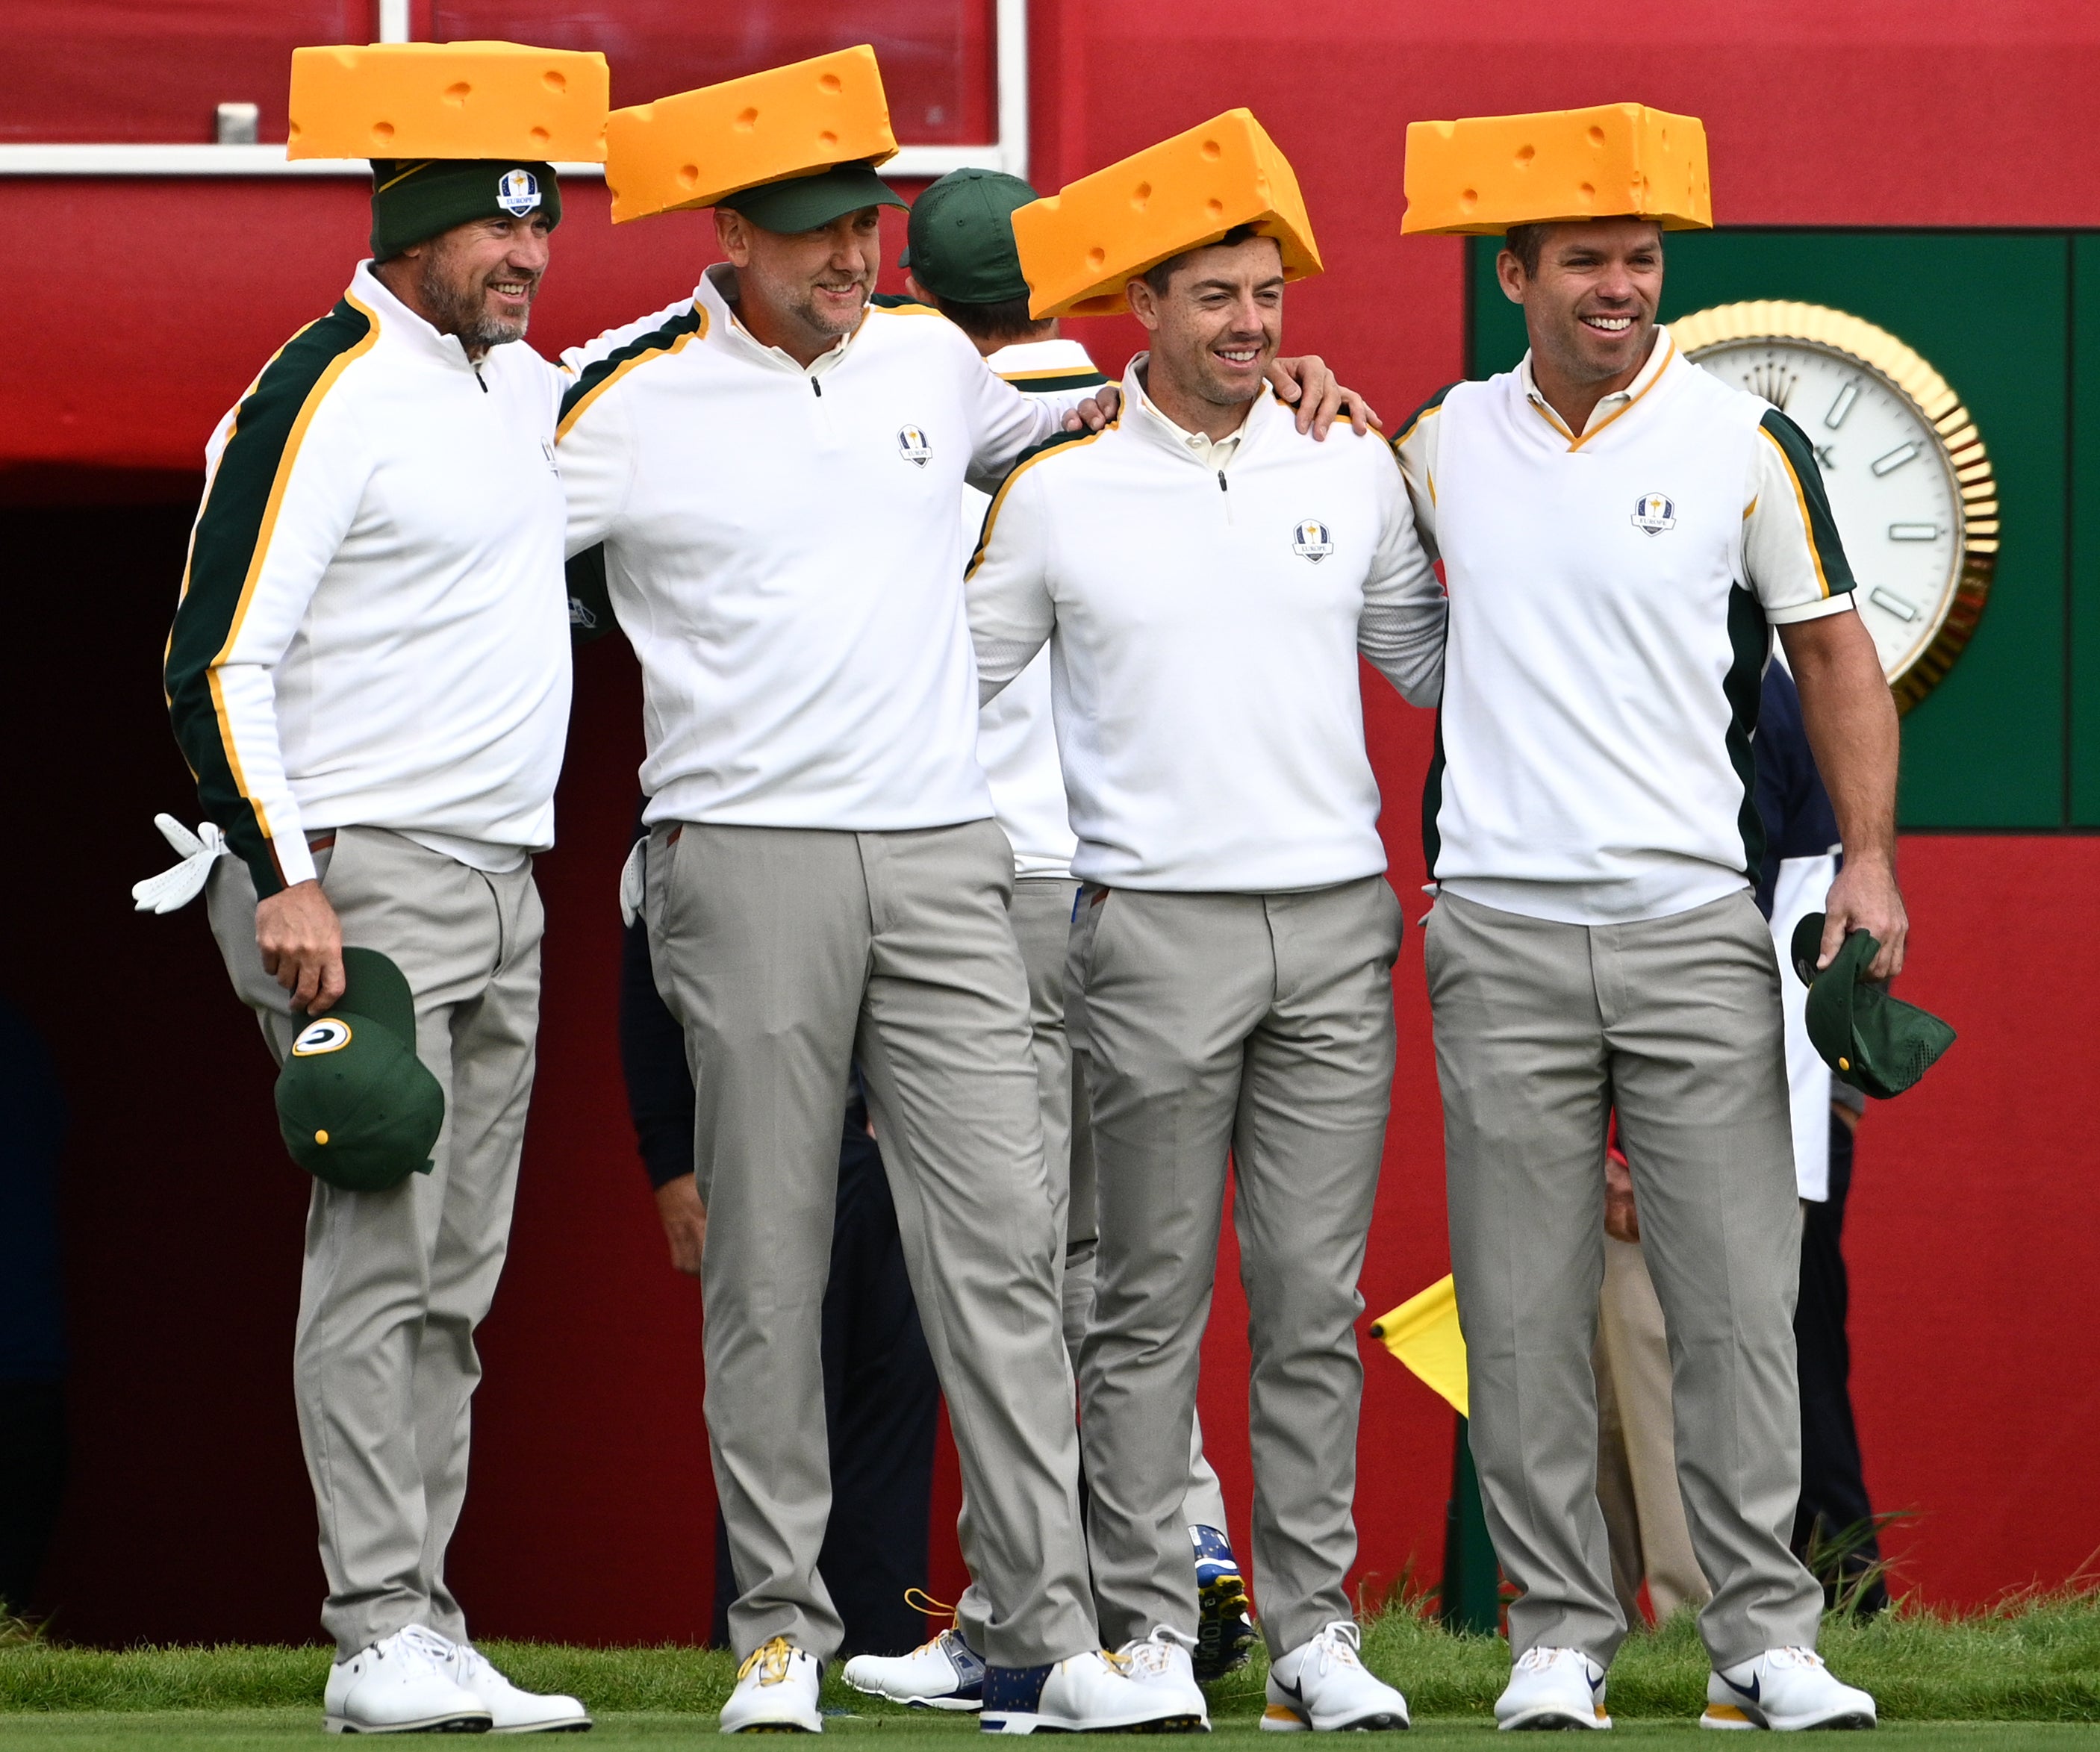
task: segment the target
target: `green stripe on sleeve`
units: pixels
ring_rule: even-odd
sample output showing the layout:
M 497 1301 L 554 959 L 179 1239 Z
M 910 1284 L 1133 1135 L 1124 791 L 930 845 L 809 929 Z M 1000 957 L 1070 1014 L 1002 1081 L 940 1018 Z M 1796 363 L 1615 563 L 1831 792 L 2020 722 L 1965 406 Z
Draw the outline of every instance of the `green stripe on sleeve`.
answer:
M 1778 408 L 1770 408 L 1763 414 L 1759 425 L 1777 443 L 1792 471 L 1807 513 L 1809 539 L 1824 580 L 1832 597 L 1854 590 L 1856 583 L 1845 555 L 1811 444 L 1798 426 Z
M 1766 834 L 1755 796 L 1754 738 L 1759 715 L 1763 673 L 1771 653 L 1771 630 L 1757 597 L 1739 585 L 1730 589 L 1727 624 L 1732 662 L 1723 682 L 1724 695 L 1731 708 L 1731 722 L 1725 736 L 1728 756 L 1743 788 L 1737 822 L 1743 846 L 1745 873 L 1754 886 L 1762 866 Z
M 333 364 L 371 335 L 372 320 L 344 301 L 289 342 L 265 369 L 241 404 L 194 527 L 188 572 L 168 642 L 164 682 L 175 736 L 197 781 L 201 810 L 218 825 L 254 875 L 258 895 L 274 894 L 284 885 L 254 805 L 242 793 L 228 740 L 211 691 L 210 671 L 230 640 L 262 545 L 271 495 L 303 412 Z
M 558 428 L 565 428 L 572 414 L 625 364 L 653 353 L 668 351 L 683 337 L 704 330 L 707 318 L 697 301 L 660 327 L 633 339 L 587 366 L 563 395 L 558 416 Z

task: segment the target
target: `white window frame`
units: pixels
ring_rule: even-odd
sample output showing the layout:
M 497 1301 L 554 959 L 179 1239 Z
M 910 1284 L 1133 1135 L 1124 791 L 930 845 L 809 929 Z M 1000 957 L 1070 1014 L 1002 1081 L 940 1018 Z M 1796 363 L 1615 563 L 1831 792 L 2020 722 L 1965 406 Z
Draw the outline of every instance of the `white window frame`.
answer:
M 139 143 L 0 143 L 0 177 L 369 176 L 368 163 L 364 160 L 288 159 L 282 144 Z M 995 0 L 995 140 L 974 145 L 904 145 L 883 167 L 885 175 L 897 179 L 932 179 L 963 167 L 990 168 L 1026 178 L 1029 157 L 1028 0 Z M 408 0 L 375 0 L 377 41 L 410 41 Z M 560 174 L 574 178 L 602 178 L 602 165 L 585 162 L 558 165 Z

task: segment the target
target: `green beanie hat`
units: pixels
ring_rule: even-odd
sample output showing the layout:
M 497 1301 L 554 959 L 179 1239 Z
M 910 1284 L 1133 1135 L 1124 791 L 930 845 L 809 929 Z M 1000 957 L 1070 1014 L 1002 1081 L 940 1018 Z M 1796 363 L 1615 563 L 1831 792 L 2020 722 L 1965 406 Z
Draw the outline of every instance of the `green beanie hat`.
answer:
M 294 1160 L 318 1179 L 347 1191 L 377 1191 L 393 1186 L 413 1172 L 431 1172 L 430 1154 L 443 1123 L 445 1101 L 438 1080 L 417 1057 L 415 1001 L 406 978 L 388 956 L 365 948 L 346 947 L 342 953 L 346 990 L 333 1009 L 302 1026 L 283 1063 L 276 1092 L 281 1136 Z
M 560 223 L 561 205 L 557 178 L 551 165 L 543 161 L 435 159 L 417 161 L 373 160 L 373 227 L 369 241 L 374 260 L 383 262 L 457 225 L 486 218 L 523 217 L 543 212 L 551 227 Z

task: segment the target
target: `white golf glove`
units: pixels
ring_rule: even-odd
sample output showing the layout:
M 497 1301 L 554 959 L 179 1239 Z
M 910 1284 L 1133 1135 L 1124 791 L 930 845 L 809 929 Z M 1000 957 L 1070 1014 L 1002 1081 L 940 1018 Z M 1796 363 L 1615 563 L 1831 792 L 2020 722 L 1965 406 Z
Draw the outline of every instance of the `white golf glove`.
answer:
M 165 914 L 184 907 L 203 889 L 214 861 L 232 853 L 218 827 L 209 822 L 201 823 L 195 834 L 166 813 L 155 816 L 155 824 L 182 861 L 170 869 L 134 885 L 131 890 L 136 911 Z
M 640 915 L 644 897 L 644 860 L 647 841 L 646 838 L 636 841 L 621 869 L 619 886 L 619 897 L 623 925 L 632 929 Z

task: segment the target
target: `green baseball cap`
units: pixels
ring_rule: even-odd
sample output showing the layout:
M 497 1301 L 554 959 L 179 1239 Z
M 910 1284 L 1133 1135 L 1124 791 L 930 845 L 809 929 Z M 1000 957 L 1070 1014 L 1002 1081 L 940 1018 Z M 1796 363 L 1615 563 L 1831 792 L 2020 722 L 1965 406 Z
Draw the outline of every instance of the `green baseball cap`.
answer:
M 1864 929 L 1851 933 L 1827 969 L 1816 969 L 1826 916 L 1820 912 L 1807 916 L 1797 925 L 1790 947 L 1795 971 L 1808 988 L 1805 1022 L 1811 1041 L 1838 1079 L 1877 1098 L 1889 1098 L 1913 1086 L 1957 1039 L 1956 1031 L 1939 1017 L 1890 995 L 1885 984 L 1868 980 L 1865 972 L 1878 952 L 1880 943 Z
M 763 230 L 789 235 L 823 227 L 845 214 L 876 205 L 907 206 L 907 203 L 876 174 L 871 162 L 863 161 L 836 165 L 829 170 L 764 184 L 723 197 L 717 205 L 738 212 Z
M 345 1190 L 372 1191 L 390 1189 L 412 1172 L 430 1172 L 430 1154 L 444 1119 L 445 1101 L 439 1082 L 417 1056 L 414 1000 L 407 980 L 390 959 L 374 951 L 346 947 L 342 954 L 347 987 L 336 1007 L 302 1027 L 284 1061 L 275 1090 L 281 1134 L 293 1160 L 318 1179 Z
M 980 305 L 1026 297 L 1030 290 L 1021 267 L 1012 227 L 1011 214 L 1039 198 L 1035 189 L 1019 177 L 986 169 L 964 168 L 946 174 L 925 188 L 911 210 L 906 249 L 898 265 L 909 269 L 926 289 L 958 302 Z

